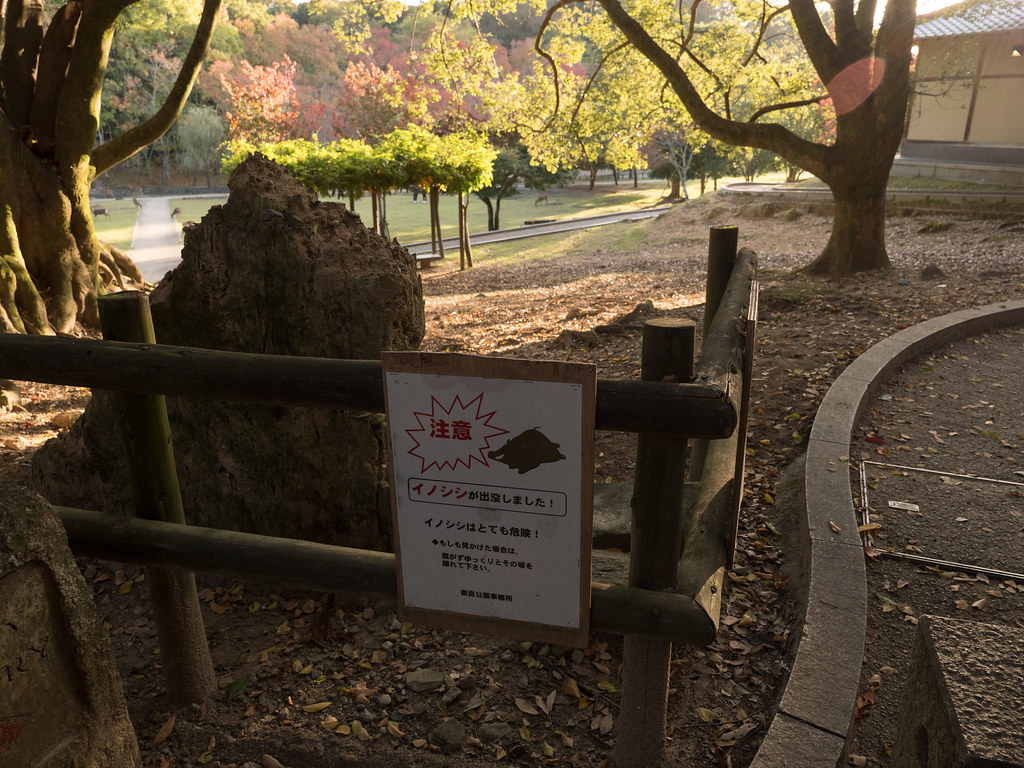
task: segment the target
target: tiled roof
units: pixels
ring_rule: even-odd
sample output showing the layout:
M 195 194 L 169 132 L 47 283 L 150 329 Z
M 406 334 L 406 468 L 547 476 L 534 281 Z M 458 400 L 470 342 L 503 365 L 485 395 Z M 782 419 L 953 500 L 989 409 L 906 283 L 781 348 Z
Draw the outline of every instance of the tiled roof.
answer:
M 1024 3 L 1019 0 L 991 0 L 987 2 L 967 2 L 942 11 L 921 17 L 915 29 L 915 39 L 950 36 L 956 36 L 1017 30 L 1024 30 Z

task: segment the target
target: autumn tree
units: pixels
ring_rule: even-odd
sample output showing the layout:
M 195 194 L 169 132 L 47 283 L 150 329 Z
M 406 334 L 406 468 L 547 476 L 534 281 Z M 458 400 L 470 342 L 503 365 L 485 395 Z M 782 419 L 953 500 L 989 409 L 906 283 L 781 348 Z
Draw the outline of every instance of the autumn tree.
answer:
M 813 273 L 842 274 L 890 266 L 885 244 L 885 192 L 892 161 L 900 143 L 910 86 L 909 71 L 917 0 L 887 0 L 880 24 L 875 28 L 876 0 L 835 0 L 825 8 L 810 0 L 792 0 L 787 4 L 735 2 L 713 8 L 699 0 L 678 7 L 678 11 L 644 0 L 626 5 L 618 0 L 596 0 L 626 42 L 652 62 L 699 127 L 709 135 L 730 144 L 768 150 L 822 179 L 832 190 L 836 209 L 832 232 L 825 249 L 807 269 Z M 762 88 L 760 102 L 741 111 L 735 108 L 747 84 L 781 82 L 777 40 L 791 21 L 807 56 L 834 105 L 836 124 L 835 141 L 823 142 L 800 135 L 775 118 L 787 110 L 821 101 L 826 96 L 811 89 Z M 558 0 L 548 12 L 548 21 L 577 0 Z M 740 33 L 722 39 L 719 24 L 734 24 Z
M 95 177 L 161 138 L 181 113 L 207 49 L 220 7 L 220 0 L 205 0 L 192 41 L 169 90 L 150 117 L 97 144 L 101 94 L 115 27 L 131 0 L 72 0 L 49 16 L 42 0 L 11 0 L 0 4 L 0 21 L 3 25 L 3 48 L 0 54 L 0 218 L 0 325 L 4 330 L 45 334 L 73 332 L 77 321 L 94 325 L 98 320 L 96 298 L 124 275 L 141 281 L 141 276 L 127 256 L 96 238 L 89 202 L 89 188 Z
M 260 65 L 254 66 L 244 59 L 232 77 L 226 77 L 221 81 L 231 107 L 225 115 L 231 140 L 242 140 L 256 143 L 280 141 L 291 138 L 298 113 L 295 100 L 296 88 L 294 79 L 296 66 L 286 55 L 283 61 L 275 62 L 268 66 Z

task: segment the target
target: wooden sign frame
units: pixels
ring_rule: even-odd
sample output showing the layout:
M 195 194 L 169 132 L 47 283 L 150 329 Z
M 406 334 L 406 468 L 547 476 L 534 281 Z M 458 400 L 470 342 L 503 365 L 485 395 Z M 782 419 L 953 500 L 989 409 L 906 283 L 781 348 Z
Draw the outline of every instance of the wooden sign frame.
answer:
M 596 367 L 588 364 L 496 358 L 449 353 L 385 352 L 382 357 L 391 450 L 390 471 L 400 618 L 410 621 L 462 631 L 581 647 L 589 643 L 591 573 Z

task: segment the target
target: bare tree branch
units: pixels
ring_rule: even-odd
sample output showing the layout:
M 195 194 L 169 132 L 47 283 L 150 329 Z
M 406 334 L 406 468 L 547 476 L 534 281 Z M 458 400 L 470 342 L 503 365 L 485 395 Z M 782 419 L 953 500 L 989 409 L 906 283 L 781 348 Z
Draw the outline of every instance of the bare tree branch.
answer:
M 830 148 L 806 140 L 777 124 L 740 122 L 723 117 L 710 108 L 673 57 L 656 43 L 638 21 L 631 16 L 617 0 L 598 0 L 613 22 L 633 45 L 659 69 L 699 127 L 712 136 L 724 142 L 766 149 L 779 153 L 812 173 L 826 172 Z M 794 0 L 799 3 L 812 0 Z M 814 14 L 819 26 L 821 20 Z
M 5 111 L 12 125 L 16 128 L 28 123 L 32 102 L 39 52 L 43 35 L 43 5 L 41 0 L 12 0 L 5 20 L 3 49 L 0 58 L 0 91 L 5 95 Z
M 55 124 L 58 100 L 64 84 L 82 9 L 81 1 L 73 0 L 57 11 L 48 28 L 42 43 L 34 97 L 30 115 L 30 122 L 35 138 L 42 140 L 53 140 L 55 133 Z
M 190 48 L 183 62 L 177 78 L 163 104 L 153 116 L 141 124 L 95 149 L 92 154 L 92 162 L 98 175 L 155 141 L 169 129 L 180 114 L 190 93 L 208 49 L 222 0 L 205 0 L 202 15 Z
M 789 5 L 774 10 L 766 16 L 763 15 L 759 27 L 758 34 L 751 48 L 746 57 L 742 61 L 741 66 L 747 66 L 756 55 L 760 58 L 759 50 L 760 45 L 764 38 L 765 33 L 771 23 L 776 17 L 789 10 Z
M 801 107 L 820 103 L 829 97 L 825 95 L 805 99 L 770 105 L 762 107 L 757 110 L 746 120 L 751 123 L 755 122 L 761 117 L 772 112 Z

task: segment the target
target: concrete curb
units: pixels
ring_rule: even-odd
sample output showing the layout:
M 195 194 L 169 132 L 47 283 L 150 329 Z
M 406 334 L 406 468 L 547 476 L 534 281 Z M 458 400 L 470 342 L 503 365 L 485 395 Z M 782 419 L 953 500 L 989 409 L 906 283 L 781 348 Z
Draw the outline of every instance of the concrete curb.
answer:
M 852 435 L 871 399 L 901 365 L 948 343 L 1003 326 L 1024 325 L 1024 301 L 1011 301 L 952 313 L 914 325 L 872 346 L 843 372 L 826 394 L 815 417 L 806 452 L 804 472 L 804 517 L 802 524 L 805 614 L 789 680 L 781 697 L 779 709 L 751 765 L 755 768 L 816 768 L 845 764 L 845 743 L 852 722 L 863 656 L 866 625 L 866 571 L 848 468 Z

